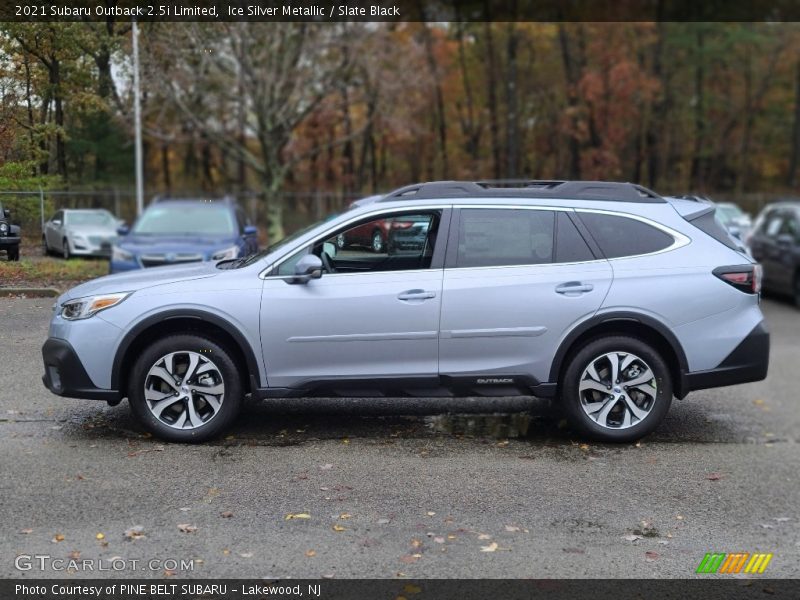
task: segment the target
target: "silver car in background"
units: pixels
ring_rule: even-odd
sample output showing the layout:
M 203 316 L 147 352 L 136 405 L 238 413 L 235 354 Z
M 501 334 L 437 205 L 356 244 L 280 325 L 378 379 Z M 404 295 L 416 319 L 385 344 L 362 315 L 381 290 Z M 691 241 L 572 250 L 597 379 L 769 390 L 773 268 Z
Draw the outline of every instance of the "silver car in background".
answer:
M 88 256 L 105 257 L 110 256 L 110 249 L 117 236 L 117 229 L 120 223 L 110 211 L 103 209 L 64 209 L 56 212 L 45 224 L 42 240 L 44 254 L 59 253 L 66 259 L 75 256 Z
M 150 432 L 171 441 L 201 441 L 222 433 L 240 413 L 244 397 L 363 396 L 485 396 L 526 395 L 555 398 L 578 432 L 594 439 L 615 442 L 633 441 L 653 431 L 665 417 L 673 398 L 683 398 L 692 391 L 764 379 L 768 370 L 769 336 L 759 304 L 761 269 L 717 222 L 714 204 L 664 198 L 638 185 L 602 182 L 530 181 L 508 185 L 489 182 L 436 182 L 405 187 L 289 237 L 259 253 L 245 258 L 106 276 L 77 286 L 58 298 L 43 353 L 45 387 L 62 396 L 104 400 L 115 405 L 126 397 L 135 416 Z M 396 218 L 424 226 L 424 239 L 395 254 L 337 250 L 335 242 L 340 234 Z

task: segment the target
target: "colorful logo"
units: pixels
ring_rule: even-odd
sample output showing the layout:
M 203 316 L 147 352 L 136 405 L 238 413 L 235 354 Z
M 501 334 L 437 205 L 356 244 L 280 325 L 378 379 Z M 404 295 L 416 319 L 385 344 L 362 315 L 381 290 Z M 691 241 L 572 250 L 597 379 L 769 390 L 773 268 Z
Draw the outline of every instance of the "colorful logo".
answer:
M 764 572 L 767 566 L 773 557 L 773 553 L 706 553 L 703 559 L 697 569 L 695 573 L 714 574 L 736 574 L 740 573 L 759 574 Z

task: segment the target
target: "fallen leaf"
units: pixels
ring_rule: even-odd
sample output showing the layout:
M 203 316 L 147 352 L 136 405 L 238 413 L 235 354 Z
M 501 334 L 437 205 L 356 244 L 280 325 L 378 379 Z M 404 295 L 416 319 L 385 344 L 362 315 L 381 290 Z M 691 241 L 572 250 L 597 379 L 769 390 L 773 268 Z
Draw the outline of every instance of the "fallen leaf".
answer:
M 310 549 L 305 552 L 305 556 L 308 557 L 313 557 L 316 555 L 316 551 L 312 549 Z
M 447 537 L 447 539 L 453 540 L 456 539 L 456 536 L 451 534 L 450 533 Z
M 719 473 L 711 473 L 706 476 L 706 480 L 713 481 L 717 481 L 721 479 L 722 479 L 722 475 Z
M 498 544 L 495 542 L 493 542 L 487 546 L 482 546 L 481 548 L 481 552 L 495 552 L 498 548 Z
M 378 519 L 377 522 L 379 524 L 386 524 L 390 523 L 390 520 L 385 518 L 380 518 L 382 519 Z
M 96 534 L 95 538 L 98 540 L 102 540 L 106 537 L 105 536 L 102 532 L 100 532 Z
M 178 509 L 181 511 L 186 512 L 187 512 L 191 510 L 191 508 L 189 507 L 182 507 Z
M 660 557 L 660 554 L 656 552 L 652 551 L 646 551 L 645 554 L 646 561 L 650 562 L 654 561 Z
M 228 555 L 230 554 L 230 550 L 227 548 L 226 548 L 222 550 L 223 555 Z
M 445 538 L 440 536 L 438 536 L 433 538 L 434 542 L 440 544 L 444 544 L 445 542 Z
M 788 517 L 777 517 L 778 518 L 772 518 L 777 522 L 786 522 L 790 520 L 792 518 Z
M 335 578 L 335 574 L 333 573 L 325 573 L 327 574 L 323 574 L 322 577 L 327 579 L 331 579 Z
M 165 569 L 163 575 L 166 577 L 171 577 L 176 575 L 176 571 L 171 569 Z
M 505 531 L 510 532 L 517 532 L 521 531 L 520 527 L 516 526 L 508 525 L 505 526 Z
M 239 553 L 239 556 L 243 558 L 251 558 L 253 557 L 253 553 L 251 552 L 247 552 L 243 553 Z
M 634 534 L 629 534 L 624 536 L 623 535 L 623 539 L 630 542 L 635 542 L 639 540 L 643 539 L 643 536 Z
M 428 515 L 426 516 L 435 516 L 436 513 L 432 511 L 428 511 L 426 514 Z
M 327 463 L 329 464 L 326 464 L 320 465 L 320 469 L 323 470 L 329 470 L 333 468 L 333 464 Z
M 339 515 L 339 517 L 340 519 L 345 520 L 352 518 L 352 515 L 348 513 L 343 513 Z
M 64 541 L 65 537 L 63 534 L 57 534 L 53 537 L 52 541 L 53 543 L 57 543 L 63 541 Z
M 27 528 L 28 529 L 23 529 L 18 532 L 21 534 L 29 534 L 33 532 L 33 529 Z
M 307 519 L 311 518 L 310 514 L 306 513 L 290 513 L 285 516 L 285 520 Z
M 336 524 L 335 523 L 332 527 L 333 530 L 337 532 L 341 532 L 346 530 L 346 528 L 340 525 Z
M 141 525 L 137 525 L 125 530 L 124 535 L 128 540 L 135 540 L 146 537 L 143 532 L 143 528 Z
M 347 438 L 343 438 L 342 441 L 343 444 L 350 444 L 350 440 Z
M 589 445 L 585 443 L 581 444 L 580 444 L 579 448 L 583 451 L 588 451 L 589 449 Z
M 419 548 L 423 545 L 421 541 L 417 539 L 412 539 L 411 544 L 412 547 L 415 548 Z
M 233 513 L 229 511 L 224 511 L 226 512 L 223 512 L 219 515 L 223 518 L 231 518 L 233 517 Z
M 774 526 L 770 524 L 760 524 L 761 527 L 765 529 L 774 529 Z
M 413 563 L 417 561 L 419 557 L 414 555 L 402 555 L 399 560 L 404 563 L 408 564 Z
M 193 525 L 189 524 L 178 524 L 177 527 L 181 532 L 188 533 L 193 533 L 197 531 L 197 527 Z
M 481 533 L 483 534 L 479 534 L 478 539 L 481 540 L 487 540 L 491 539 L 492 536 L 489 534 Z

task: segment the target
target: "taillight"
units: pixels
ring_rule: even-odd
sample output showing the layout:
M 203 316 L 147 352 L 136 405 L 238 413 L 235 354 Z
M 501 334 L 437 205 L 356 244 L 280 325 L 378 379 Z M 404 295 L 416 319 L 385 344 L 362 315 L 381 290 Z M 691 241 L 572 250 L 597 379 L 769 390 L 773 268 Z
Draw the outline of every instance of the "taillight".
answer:
M 714 269 L 713 274 L 730 285 L 743 292 L 751 294 L 757 294 L 761 291 L 762 269 L 761 265 L 743 265 L 741 266 L 727 266 Z

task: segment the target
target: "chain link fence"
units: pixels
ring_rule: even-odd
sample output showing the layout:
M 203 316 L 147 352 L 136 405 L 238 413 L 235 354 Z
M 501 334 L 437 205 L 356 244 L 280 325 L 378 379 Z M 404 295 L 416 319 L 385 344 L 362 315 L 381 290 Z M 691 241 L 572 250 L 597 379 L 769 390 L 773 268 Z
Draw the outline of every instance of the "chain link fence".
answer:
M 106 209 L 129 225 L 136 220 L 136 199 L 134 189 L 119 189 L 99 190 L 48 190 L 0 191 L 0 205 L 12 212 L 11 221 L 22 226 L 24 244 L 39 244 L 44 224 L 56 211 L 63 209 Z M 328 216 L 346 210 L 351 202 L 365 196 L 360 194 L 313 191 L 309 192 L 284 192 L 278 195 L 284 206 L 284 227 L 287 234 Z M 267 228 L 266 211 L 264 195 L 255 191 L 233 194 L 264 237 Z M 197 198 L 209 197 L 209 194 L 174 194 L 174 197 Z M 145 199 L 145 207 L 151 202 L 153 194 Z M 261 243 L 267 243 L 265 237 Z

